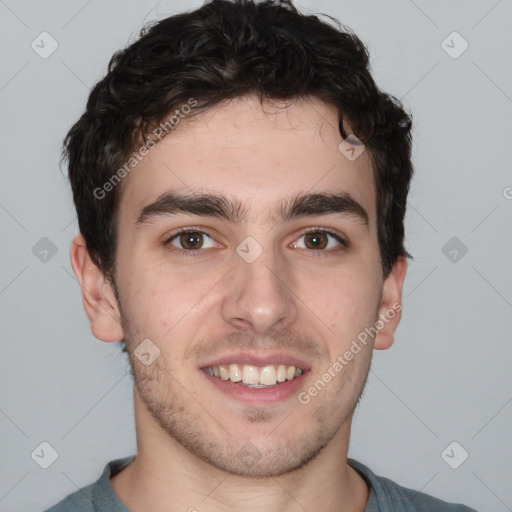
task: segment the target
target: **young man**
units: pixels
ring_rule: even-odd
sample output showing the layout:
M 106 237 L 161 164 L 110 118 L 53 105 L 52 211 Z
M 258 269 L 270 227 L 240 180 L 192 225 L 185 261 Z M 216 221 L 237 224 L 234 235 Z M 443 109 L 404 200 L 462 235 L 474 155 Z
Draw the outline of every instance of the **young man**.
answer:
M 94 336 L 106 342 L 122 341 L 132 370 L 138 454 L 108 463 L 99 481 L 69 496 L 49 511 L 142 511 L 147 512 L 264 510 L 270 512 L 470 511 L 466 506 L 449 504 L 375 475 L 367 466 L 347 457 L 352 416 L 367 380 L 373 350 L 391 347 L 400 318 L 402 289 L 408 255 L 403 246 L 406 201 L 411 175 L 411 120 L 397 100 L 378 90 L 370 74 L 366 48 L 354 34 L 298 12 L 290 3 L 214 0 L 193 12 L 170 17 L 143 31 L 139 40 L 113 57 L 107 76 L 93 89 L 84 114 L 67 135 L 65 149 L 81 234 L 72 241 L 71 260 Z

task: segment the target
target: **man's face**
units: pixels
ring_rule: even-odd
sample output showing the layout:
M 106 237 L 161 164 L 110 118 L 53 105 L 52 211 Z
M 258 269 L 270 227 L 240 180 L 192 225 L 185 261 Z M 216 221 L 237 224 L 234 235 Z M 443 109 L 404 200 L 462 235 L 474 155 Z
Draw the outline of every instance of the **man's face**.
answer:
M 164 443 L 179 443 L 195 455 L 221 469 L 240 475 L 272 476 L 297 468 L 317 455 L 327 443 L 348 435 L 351 415 L 363 389 L 371 360 L 372 346 L 370 342 L 305 405 L 298 399 L 299 393 L 306 391 L 347 351 L 360 332 L 377 321 L 383 283 L 376 228 L 376 197 L 368 150 L 351 162 L 337 148 L 342 141 L 335 109 L 316 99 L 304 100 L 281 110 L 266 104 L 263 112 L 258 99 L 251 97 L 212 109 L 190 122 L 185 119 L 136 166 L 126 181 L 119 209 L 118 242 L 115 278 L 120 299 L 124 335 L 136 385 L 136 396 L 148 407 L 137 421 L 141 424 L 157 426 Z M 225 196 L 227 202 L 203 201 L 195 213 L 165 206 L 145 208 L 167 192 L 192 198 L 199 195 Z M 311 201 L 308 208 L 289 209 L 296 197 L 318 194 L 348 195 L 366 211 L 368 223 L 354 210 L 345 213 L 336 200 Z M 135 356 L 134 349 L 147 338 L 161 353 L 148 367 Z M 244 381 L 277 384 L 253 388 L 237 382 L 237 367 Z M 295 373 L 293 367 L 302 369 L 302 375 L 288 380 Z

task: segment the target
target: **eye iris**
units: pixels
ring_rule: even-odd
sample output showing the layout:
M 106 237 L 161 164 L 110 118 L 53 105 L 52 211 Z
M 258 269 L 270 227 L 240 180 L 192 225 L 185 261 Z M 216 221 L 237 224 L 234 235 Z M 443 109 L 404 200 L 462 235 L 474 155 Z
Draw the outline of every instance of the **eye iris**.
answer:
M 203 238 L 203 234 L 199 232 L 183 232 L 180 236 L 180 242 L 182 246 L 187 249 L 198 249 L 202 244 Z M 329 242 L 325 233 L 317 232 L 305 234 L 305 244 L 310 249 L 324 249 Z
M 198 248 L 202 243 L 202 235 L 197 232 L 187 232 L 180 235 L 180 241 L 181 245 L 185 248 L 192 249 Z
M 306 234 L 305 239 L 306 245 L 308 248 L 317 249 L 321 249 L 325 248 L 328 242 L 327 243 L 327 238 L 325 234 L 317 233 L 308 233 L 310 234 Z M 312 241 L 312 247 L 309 246 L 308 240 Z M 323 241 L 322 239 L 323 236 Z

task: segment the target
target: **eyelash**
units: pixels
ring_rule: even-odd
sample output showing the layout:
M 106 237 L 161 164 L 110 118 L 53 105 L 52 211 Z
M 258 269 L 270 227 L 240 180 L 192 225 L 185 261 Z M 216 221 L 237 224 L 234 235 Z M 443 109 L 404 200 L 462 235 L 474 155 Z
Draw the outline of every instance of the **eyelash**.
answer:
M 313 227 L 302 233 L 299 238 L 311 233 L 322 233 L 330 235 L 338 241 L 342 247 L 336 250 L 343 250 L 348 248 L 350 244 L 335 232 L 325 228 L 319 227 Z M 163 244 L 166 247 L 170 246 L 171 242 L 180 235 L 184 233 L 196 233 L 206 234 L 208 237 L 213 238 L 209 233 L 202 228 L 191 226 L 188 227 L 180 228 L 164 241 Z M 190 250 L 182 249 L 172 246 L 171 252 L 177 252 L 182 254 L 187 257 L 192 257 L 201 256 L 203 249 Z M 327 256 L 326 252 L 331 252 L 333 251 L 321 250 L 314 250 L 312 249 L 308 251 L 312 253 L 315 256 Z

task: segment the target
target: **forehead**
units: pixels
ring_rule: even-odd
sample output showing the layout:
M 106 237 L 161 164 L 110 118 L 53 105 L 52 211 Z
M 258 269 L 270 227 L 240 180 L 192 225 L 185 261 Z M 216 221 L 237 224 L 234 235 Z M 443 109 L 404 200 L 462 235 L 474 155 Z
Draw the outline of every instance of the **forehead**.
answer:
M 125 179 L 119 210 L 121 219 L 133 225 L 140 211 L 164 193 L 171 191 L 183 193 L 207 191 L 238 199 L 245 207 L 245 219 L 264 222 L 272 220 L 284 201 L 305 193 L 348 193 L 367 210 L 371 226 L 375 221 L 375 193 L 370 152 L 365 150 L 357 159 L 351 161 L 337 148 L 343 139 L 339 132 L 339 119 L 335 108 L 316 98 L 305 98 L 292 103 L 280 104 L 264 102 L 262 106 L 256 97 L 249 96 L 218 105 L 188 119 L 184 115 L 168 135 L 144 156 Z

